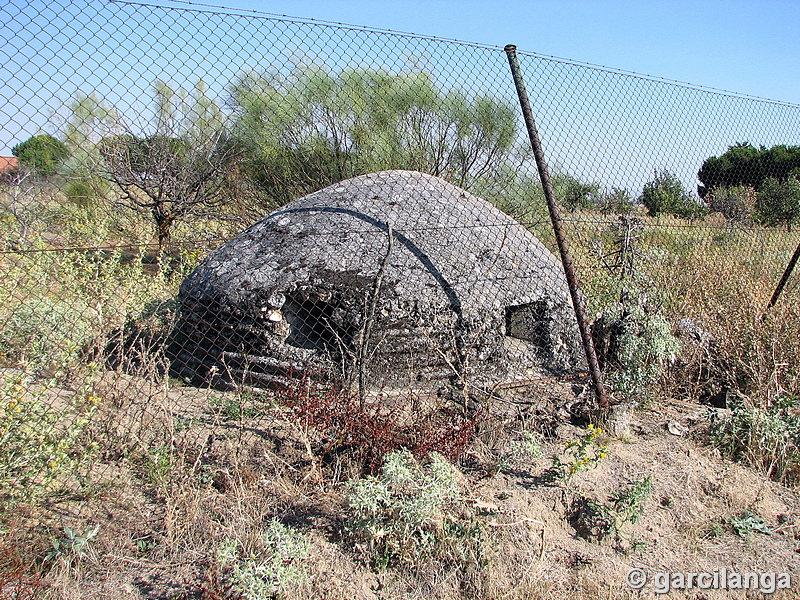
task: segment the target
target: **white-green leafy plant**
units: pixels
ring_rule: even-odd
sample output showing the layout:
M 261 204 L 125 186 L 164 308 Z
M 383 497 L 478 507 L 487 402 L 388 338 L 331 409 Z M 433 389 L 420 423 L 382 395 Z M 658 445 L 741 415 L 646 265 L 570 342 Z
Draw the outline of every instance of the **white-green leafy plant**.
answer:
M 291 586 L 305 581 L 307 577 L 305 562 L 309 556 L 310 544 L 305 534 L 286 526 L 276 520 L 272 520 L 262 536 L 262 547 L 243 555 L 241 542 L 234 539 L 225 540 L 217 549 L 217 560 L 221 567 L 231 567 L 231 581 L 238 592 L 248 600 L 272 600 L 280 596 Z
M 498 467 L 501 471 L 512 467 L 517 463 L 528 463 L 543 456 L 543 450 L 538 436 L 532 432 L 526 431 L 522 431 L 518 433 L 519 437 L 509 442 L 503 454 L 499 458 Z
M 606 311 L 603 317 L 609 324 L 615 324 L 615 328 L 618 332 L 616 353 L 617 369 L 609 374 L 608 381 L 616 392 L 631 399 L 645 399 L 647 394 L 658 381 L 667 362 L 678 354 L 681 345 L 671 332 L 671 326 L 664 316 L 656 312 L 647 311 L 638 303 L 619 303 Z
M 456 503 L 460 496 L 456 470 L 442 455 L 431 453 L 429 462 L 423 466 L 407 449 L 387 454 L 380 475 L 351 482 L 347 500 L 351 515 L 349 527 L 358 547 L 366 550 L 379 566 L 384 567 L 396 562 L 412 562 L 429 552 L 445 537 L 449 518 L 448 509 L 450 505 Z
M 64 535 L 59 538 L 51 538 L 52 548 L 44 557 L 45 562 L 50 561 L 54 561 L 60 558 L 68 561 L 83 556 L 99 531 L 100 526 L 98 525 L 91 529 L 87 529 L 85 533 L 81 534 L 70 528 L 64 528 Z
M 519 438 L 510 442 L 508 447 L 509 453 L 513 458 L 534 459 L 540 458 L 543 454 L 543 451 L 537 435 L 529 431 L 522 431 Z

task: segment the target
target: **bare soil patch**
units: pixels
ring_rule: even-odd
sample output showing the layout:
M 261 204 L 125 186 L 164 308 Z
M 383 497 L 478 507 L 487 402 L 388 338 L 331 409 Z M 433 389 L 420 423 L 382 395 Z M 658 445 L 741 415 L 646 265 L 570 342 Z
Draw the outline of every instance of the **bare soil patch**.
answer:
M 44 506 L 21 508 L 5 524 L 4 544 L 45 586 L 20 597 L 20 586 L 0 580 L 0 598 L 216 599 L 241 597 L 217 556 L 223 540 L 255 541 L 272 518 L 305 533 L 312 544 L 302 567 L 308 576 L 274 597 L 350 599 L 439 598 L 636 598 L 653 596 L 652 580 L 642 592 L 629 590 L 625 579 L 629 568 L 641 568 L 652 577 L 656 572 L 786 572 L 800 577 L 800 494 L 750 469 L 723 459 L 704 442 L 711 412 L 701 405 L 669 400 L 634 412 L 625 437 L 600 434 L 596 444 L 606 446 L 602 460 L 566 481 L 546 477 L 554 455 L 562 455 L 566 444 L 585 437 L 588 423 L 580 418 L 586 395 L 584 380 L 546 378 L 504 386 L 485 400 L 490 412 L 458 465 L 466 516 L 480 527 L 481 561 L 471 570 L 424 560 L 413 568 L 377 569 L 345 539 L 347 480 L 360 475 L 347 450 L 322 455 L 330 440 L 292 420 L 292 412 L 261 399 L 195 388 L 171 388 L 157 393 L 138 380 L 127 381 L 128 394 L 106 395 L 110 406 L 97 416 L 99 427 L 118 442 L 104 448 L 79 493 L 51 498 Z M 651 476 L 652 488 L 637 508 L 635 523 L 625 519 L 614 532 L 599 535 L 593 506 L 610 506 L 621 491 Z M 79 532 L 98 531 L 84 551 L 42 560 L 66 528 Z M 760 597 L 760 591 L 695 589 L 671 591 L 672 598 Z M 515 452 L 521 439 L 538 448 L 537 456 Z M 773 597 L 795 597 L 790 590 Z

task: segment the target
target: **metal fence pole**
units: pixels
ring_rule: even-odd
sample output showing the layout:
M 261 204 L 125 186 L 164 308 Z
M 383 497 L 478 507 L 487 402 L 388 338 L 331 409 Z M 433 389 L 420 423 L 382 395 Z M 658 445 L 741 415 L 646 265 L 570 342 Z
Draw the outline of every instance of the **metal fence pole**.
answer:
M 775 305 L 797 262 L 800 257 L 800 245 L 799 243 L 794 252 L 767 306 L 767 311 Z
M 558 247 L 565 273 L 582 341 L 599 408 L 608 408 L 610 404 L 602 382 L 602 378 L 581 295 L 570 254 L 568 242 L 564 232 L 562 219 L 555 195 L 527 93 L 516 53 L 516 45 L 507 45 L 504 49 L 507 54 L 511 70 L 541 181 Z

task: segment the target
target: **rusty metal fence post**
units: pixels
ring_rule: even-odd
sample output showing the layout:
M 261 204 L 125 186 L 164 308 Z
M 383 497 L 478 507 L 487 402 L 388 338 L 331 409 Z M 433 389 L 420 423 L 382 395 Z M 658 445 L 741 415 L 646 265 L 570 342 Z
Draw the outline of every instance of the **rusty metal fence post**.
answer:
M 796 264 L 800 258 L 800 244 L 798 244 L 779 282 L 776 287 L 766 309 L 770 310 L 777 302 L 788 280 L 791 275 Z
M 564 232 L 562 219 L 538 133 L 516 53 L 516 45 L 507 45 L 504 49 L 507 54 L 511 70 L 543 189 L 559 251 L 566 277 L 597 401 L 599 408 L 606 408 L 610 406 L 602 381 L 602 377 L 587 319 L 582 295 L 579 290 L 577 279 L 570 254 L 568 241 Z

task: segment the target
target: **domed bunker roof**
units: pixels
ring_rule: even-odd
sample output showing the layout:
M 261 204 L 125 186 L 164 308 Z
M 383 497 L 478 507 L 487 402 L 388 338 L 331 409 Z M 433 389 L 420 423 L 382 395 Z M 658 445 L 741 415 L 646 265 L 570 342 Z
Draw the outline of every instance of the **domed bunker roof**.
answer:
M 447 379 L 470 377 L 490 381 L 514 377 L 542 367 L 565 370 L 583 367 L 579 337 L 562 267 L 550 251 L 525 228 L 487 202 L 439 178 L 418 172 L 394 170 L 360 176 L 330 186 L 275 210 L 212 253 L 181 285 L 174 368 L 180 376 L 198 383 L 271 387 L 302 371 L 351 382 L 368 378 L 372 386 L 422 385 Z

